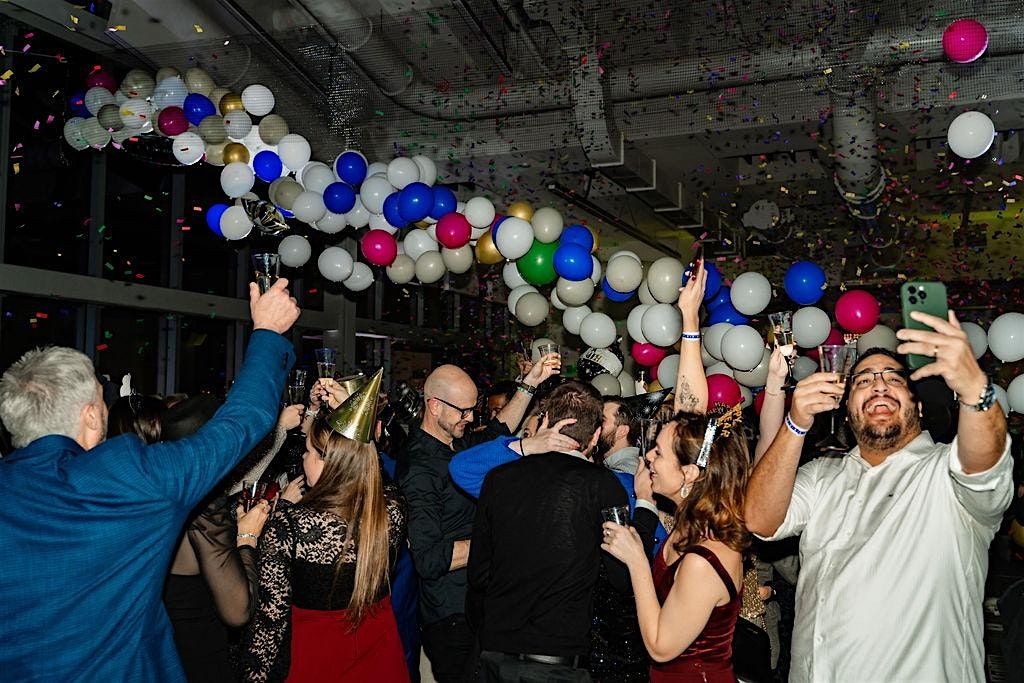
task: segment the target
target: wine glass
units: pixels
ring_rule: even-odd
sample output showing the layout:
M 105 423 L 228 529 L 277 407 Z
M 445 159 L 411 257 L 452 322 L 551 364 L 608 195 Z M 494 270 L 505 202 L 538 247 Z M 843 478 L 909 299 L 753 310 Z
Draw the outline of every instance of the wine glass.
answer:
M 252 254 L 252 260 L 255 273 L 255 277 L 261 294 L 265 294 L 268 289 L 275 283 L 279 276 L 280 256 L 277 252 L 261 252 Z
M 307 371 L 303 369 L 294 369 L 291 380 L 287 388 L 288 392 L 289 405 L 304 404 L 306 397 L 306 393 Z
M 336 371 L 336 353 L 334 349 L 330 348 L 315 349 L 318 377 L 322 379 L 325 378 L 333 378 Z
M 768 318 L 773 338 L 776 346 L 782 352 L 788 367 L 785 383 L 781 389 L 787 390 L 792 389 L 797 385 L 793 375 L 793 367 L 796 357 L 796 349 L 793 336 L 792 325 L 792 310 L 768 314 Z
M 842 345 L 822 345 L 818 347 L 819 353 L 819 365 L 822 372 L 831 372 L 837 375 L 837 384 L 844 385 L 852 370 L 857 360 L 857 350 L 855 345 L 846 344 Z M 840 451 L 844 452 L 849 449 L 837 436 L 835 430 L 835 416 L 839 406 L 837 401 L 836 409 L 830 412 L 830 430 L 828 435 L 815 445 L 820 449 L 826 451 Z

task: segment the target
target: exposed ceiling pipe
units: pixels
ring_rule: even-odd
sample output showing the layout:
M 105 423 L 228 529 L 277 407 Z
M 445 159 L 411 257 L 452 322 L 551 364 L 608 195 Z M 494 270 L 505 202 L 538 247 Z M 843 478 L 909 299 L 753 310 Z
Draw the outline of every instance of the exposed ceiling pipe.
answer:
M 877 118 L 874 94 L 870 84 L 864 85 L 843 74 L 834 80 L 830 89 L 832 106 L 833 144 L 835 159 L 834 182 L 841 196 L 847 203 L 853 216 L 862 220 L 875 220 L 879 214 L 879 199 L 885 190 L 885 177 L 878 151 Z

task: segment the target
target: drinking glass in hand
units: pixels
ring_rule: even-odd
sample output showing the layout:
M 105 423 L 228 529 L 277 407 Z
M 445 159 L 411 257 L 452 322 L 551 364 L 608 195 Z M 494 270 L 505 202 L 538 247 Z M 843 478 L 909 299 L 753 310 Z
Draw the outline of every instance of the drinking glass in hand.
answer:
M 614 506 L 612 507 L 604 508 L 601 512 L 604 522 L 612 522 L 624 526 L 628 526 L 630 522 L 629 506 Z
M 252 260 L 255 273 L 255 278 L 262 295 L 276 282 L 279 276 L 280 255 L 278 253 L 266 252 L 261 252 L 252 254 Z
M 792 320 L 793 314 L 790 310 L 776 313 L 769 314 L 768 318 L 771 331 L 776 347 L 780 349 L 786 360 L 788 368 L 786 382 L 782 389 L 788 389 L 795 388 L 796 383 L 792 373 L 796 355 L 792 327 Z
M 306 397 L 306 390 L 307 372 L 303 369 L 295 369 L 288 387 L 288 391 L 289 405 L 304 404 Z
M 315 351 L 317 366 L 318 378 L 333 378 L 336 370 L 336 354 L 333 348 L 322 348 Z
M 844 385 L 857 360 L 857 350 L 855 345 L 819 345 L 819 365 L 822 372 L 831 372 L 837 375 L 837 384 Z M 830 412 L 830 433 L 815 445 L 822 450 L 829 451 L 845 452 L 849 447 L 837 436 L 835 428 L 835 416 L 839 406 L 839 402 L 837 398 L 836 409 Z
M 556 343 L 545 343 L 537 346 L 537 352 L 539 359 L 543 359 L 547 355 L 560 353 L 560 346 Z
M 241 495 L 241 501 L 244 511 L 248 512 L 259 500 L 263 499 L 266 492 L 267 483 L 256 480 L 243 480 Z

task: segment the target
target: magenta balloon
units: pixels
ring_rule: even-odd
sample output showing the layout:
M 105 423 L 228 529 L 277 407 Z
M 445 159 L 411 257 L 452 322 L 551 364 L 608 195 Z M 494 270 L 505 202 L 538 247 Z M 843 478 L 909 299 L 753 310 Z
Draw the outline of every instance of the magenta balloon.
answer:
M 846 342 L 841 331 L 835 327 L 832 327 L 828 336 L 822 345 L 842 345 Z M 811 358 L 817 362 L 820 356 L 817 347 L 806 350 L 806 356 Z
M 720 403 L 730 408 L 741 403 L 743 399 L 738 383 L 733 379 L 727 375 L 721 374 L 713 374 L 707 377 L 708 393 L 708 405 L 709 409 Z
M 395 260 L 397 256 L 397 243 L 394 237 L 384 230 L 376 229 L 366 233 L 361 241 L 361 251 L 368 262 L 380 266 L 390 266 Z
M 655 367 L 668 355 L 667 350 L 649 343 L 634 342 L 631 349 L 631 353 L 635 361 L 641 366 L 650 368 Z
M 183 110 L 178 107 L 171 106 L 163 109 L 159 114 L 157 123 L 161 132 L 168 136 L 175 136 L 187 131 L 189 126 L 188 120 Z
M 968 63 L 980 58 L 987 48 L 988 44 L 988 36 L 987 31 L 981 23 L 972 19 L 960 19 L 951 23 L 944 31 L 942 41 L 944 52 L 950 60 L 959 63 Z
M 464 215 L 456 212 L 450 212 L 439 219 L 436 225 L 437 241 L 445 247 L 451 249 L 457 249 L 466 245 L 471 239 L 472 227 Z
M 86 79 L 86 89 L 94 87 L 103 87 L 112 93 L 116 94 L 118 87 L 117 81 L 114 76 L 107 72 L 102 70 L 96 70 L 89 75 Z
M 836 320 L 842 327 L 852 333 L 861 334 L 868 332 L 878 323 L 880 312 L 880 306 L 876 298 L 868 292 L 861 290 L 852 290 L 845 293 L 836 301 Z

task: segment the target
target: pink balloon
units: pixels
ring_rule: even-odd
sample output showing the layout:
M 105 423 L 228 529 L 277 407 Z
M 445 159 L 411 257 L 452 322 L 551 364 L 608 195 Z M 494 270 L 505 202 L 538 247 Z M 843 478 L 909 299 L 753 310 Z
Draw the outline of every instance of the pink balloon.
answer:
M 160 131 L 170 137 L 178 135 L 188 130 L 189 123 L 185 114 L 182 109 L 178 107 L 171 106 L 163 109 L 159 114 L 157 124 Z
M 361 241 L 361 250 L 366 260 L 375 265 L 382 266 L 390 266 L 395 260 L 397 256 L 397 243 L 394 237 L 384 230 L 376 229 L 368 231 Z
M 845 342 L 842 332 L 835 327 L 832 327 L 828 336 L 822 345 L 843 345 Z M 806 351 L 805 355 L 816 361 L 819 361 L 819 353 L 817 347 Z
M 743 399 L 739 386 L 733 378 L 723 374 L 713 374 L 707 377 L 708 393 L 708 406 L 709 410 L 719 403 L 731 408 L 731 407 L 742 403 Z
M 464 215 L 456 212 L 451 212 L 441 217 L 438 221 L 436 227 L 437 240 L 445 247 L 451 249 L 457 249 L 466 245 L 470 241 L 472 227 Z
M 639 365 L 650 368 L 655 367 L 669 354 L 667 350 L 649 343 L 644 343 L 634 342 L 632 346 L 631 352 L 634 359 Z
M 851 333 L 862 334 L 871 330 L 878 322 L 880 314 L 880 305 L 873 295 L 863 290 L 852 290 L 845 293 L 836 301 L 836 320 L 840 325 Z
M 944 31 L 942 41 L 944 52 L 950 60 L 959 63 L 968 63 L 980 58 L 987 48 L 988 44 L 988 36 L 987 31 L 981 23 L 972 19 L 958 19 L 950 24 Z
M 86 79 L 86 89 L 94 87 L 102 87 L 115 94 L 118 88 L 117 80 L 108 72 L 101 70 L 96 70 L 89 75 Z

